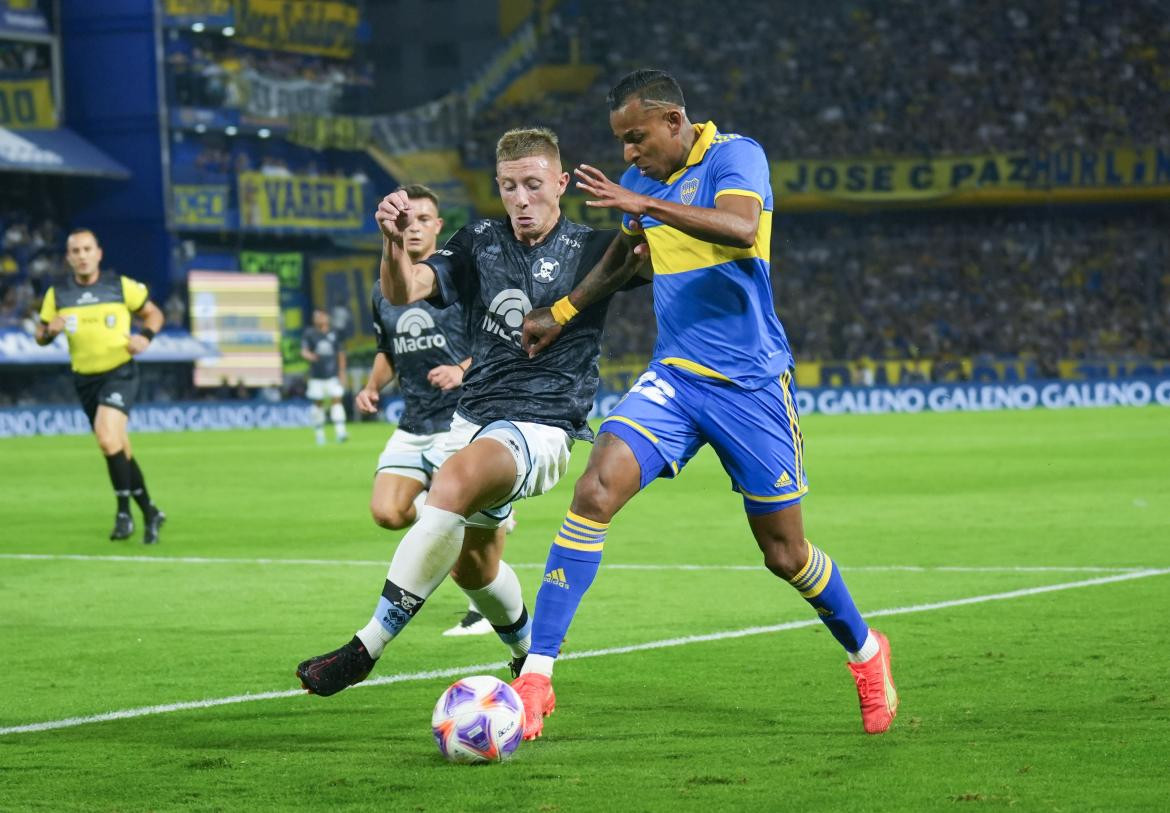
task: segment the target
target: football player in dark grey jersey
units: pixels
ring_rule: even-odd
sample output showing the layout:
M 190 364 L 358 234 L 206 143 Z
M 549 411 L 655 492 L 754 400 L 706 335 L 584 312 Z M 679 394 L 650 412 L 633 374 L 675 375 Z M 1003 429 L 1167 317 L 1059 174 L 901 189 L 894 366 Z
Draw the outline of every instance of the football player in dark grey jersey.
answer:
M 413 262 L 402 240 L 416 214 L 406 193 L 396 191 L 382 200 L 375 215 L 385 239 L 380 277 L 384 296 L 394 305 L 429 300 L 444 307 L 460 301 L 467 311 L 474 362 L 463 382 L 463 391 L 448 434 L 427 456 L 437 467 L 424 507 L 395 551 L 374 616 L 344 647 L 300 663 L 296 673 L 310 693 L 330 695 L 365 678 L 382 652 L 450 572 L 511 650 L 513 675 L 518 674 L 528 650 L 531 626 L 516 574 L 502 559 L 502 537 L 496 533 L 516 500 L 545 493 L 565 474 L 574 439 L 593 439 L 586 420 L 597 390 L 601 331 L 609 299 L 603 299 L 578 313 L 566 296 L 591 269 L 600 266 L 596 279 L 616 274 L 628 279 L 630 264 L 641 265 L 644 250 L 637 237 L 601 232 L 563 218 L 559 204 L 570 177 L 562 170 L 557 139 L 552 131 L 543 128 L 508 131 L 497 144 L 497 185 L 509 219 L 501 221 L 482 220 L 466 226 L 424 263 Z M 531 359 L 521 345 L 523 316 L 534 307 L 553 306 L 565 325 L 555 345 Z
M 372 324 L 378 337 L 378 349 L 366 386 L 355 397 L 357 411 L 372 415 L 378 411 L 381 391 L 397 376 L 405 408 L 377 463 L 370 508 L 376 524 L 396 531 L 413 524 L 429 487 L 434 468 L 423 456 L 449 428 L 460 394 L 463 377 L 472 362 L 465 313 L 460 304 L 441 309 L 425 301 L 399 306 L 391 305 L 381 293 L 381 282 L 376 280 L 371 291 Z M 415 184 L 402 187 L 415 211 L 415 218 L 403 235 L 404 248 L 414 262 L 421 262 L 434 253 L 443 224 L 437 195 L 426 186 Z M 490 624 L 472 603 L 458 623 L 443 632 L 445 636 L 481 635 L 493 632 Z M 508 518 L 507 532 L 516 524 L 514 518 Z
M 301 356 L 310 363 L 309 374 L 306 396 L 312 402 L 311 413 L 318 445 L 325 444 L 325 405 L 329 405 L 329 417 L 334 425 L 336 441 L 343 442 L 347 440 L 345 411 L 341 401 L 345 389 L 343 383 L 346 373 L 346 357 L 342 340 L 338 332 L 331 328 L 329 314 L 321 309 L 315 309 L 312 316 L 312 326 L 303 332 Z

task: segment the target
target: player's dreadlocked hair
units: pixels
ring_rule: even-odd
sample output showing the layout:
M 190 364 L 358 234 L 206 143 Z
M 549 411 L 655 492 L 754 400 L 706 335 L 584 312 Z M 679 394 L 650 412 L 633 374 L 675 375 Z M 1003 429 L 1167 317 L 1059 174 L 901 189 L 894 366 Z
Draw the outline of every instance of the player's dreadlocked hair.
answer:
M 632 97 L 638 98 L 645 107 L 656 106 L 675 106 L 685 109 L 685 100 L 681 89 L 674 77 L 665 71 L 654 69 L 638 69 L 624 76 L 608 93 L 607 100 L 611 111 L 618 109 Z
M 559 139 L 551 129 L 543 127 L 519 128 L 507 131 L 498 141 L 496 151 L 496 162 L 511 161 L 538 155 L 546 156 L 555 161 L 560 167 Z
M 409 199 L 429 199 L 435 206 L 437 212 L 439 209 L 439 199 L 436 193 L 428 187 L 422 184 L 410 184 L 399 187 L 399 191 L 404 191 Z

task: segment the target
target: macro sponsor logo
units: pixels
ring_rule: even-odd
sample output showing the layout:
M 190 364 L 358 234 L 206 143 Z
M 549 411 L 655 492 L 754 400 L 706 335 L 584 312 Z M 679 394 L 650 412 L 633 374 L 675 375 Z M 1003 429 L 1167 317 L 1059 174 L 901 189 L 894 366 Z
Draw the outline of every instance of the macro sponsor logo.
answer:
M 445 336 L 439 333 L 423 335 L 435 330 L 435 323 L 431 315 L 421 308 L 411 308 L 403 313 L 396 322 L 395 331 L 397 335 L 393 341 L 393 349 L 396 354 L 406 353 L 445 347 L 447 343 Z
M 533 308 L 526 294 L 518 289 L 505 289 L 494 297 L 481 323 L 482 329 L 520 346 L 524 316 Z

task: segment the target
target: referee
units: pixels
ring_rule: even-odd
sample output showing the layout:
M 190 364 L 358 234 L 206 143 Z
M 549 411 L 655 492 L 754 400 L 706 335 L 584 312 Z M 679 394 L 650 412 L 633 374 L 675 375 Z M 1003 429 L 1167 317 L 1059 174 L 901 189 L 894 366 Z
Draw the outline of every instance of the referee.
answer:
M 128 500 L 133 496 L 143 513 L 145 523 L 144 544 L 156 544 L 166 515 L 151 501 L 138 463 L 133 456 L 128 431 L 129 413 L 138 390 L 138 371 L 134 357 L 145 350 L 164 322 L 162 311 L 149 300 L 147 286 L 114 272 L 101 270 L 102 251 L 92 230 L 81 228 L 73 230 L 67 238 L 66 257 L 73 274 L 61 284 L 49 288 L 45 295 L 35 336 L 39 345 L 49 345 L 63 330 L 67 337 L 75 386 L 106 462 L 117 501 L 117 512 L 110 540 L 130 538 L 135 528 Z M 138 335 L 130 335 L 132 312 L 143 320 L 144 326 Z

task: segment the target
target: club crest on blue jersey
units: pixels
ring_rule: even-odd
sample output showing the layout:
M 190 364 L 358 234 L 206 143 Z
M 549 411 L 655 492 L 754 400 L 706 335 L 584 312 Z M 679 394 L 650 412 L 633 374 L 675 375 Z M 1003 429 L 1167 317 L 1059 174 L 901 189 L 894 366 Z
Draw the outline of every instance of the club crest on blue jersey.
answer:
M 538 282 L 546 284 L 554 281 L 558 276 L 560 269 L 560 262 L 554 258 L 545 257 L 541 257 L 532 263 L 531 269 L 534 279 Z
M 699 179 L 696 177 L 692 177 L 685 182 L 680 189 L 680 199 L 683 204 L 690 205 L 695 198 L 699 187 Z

